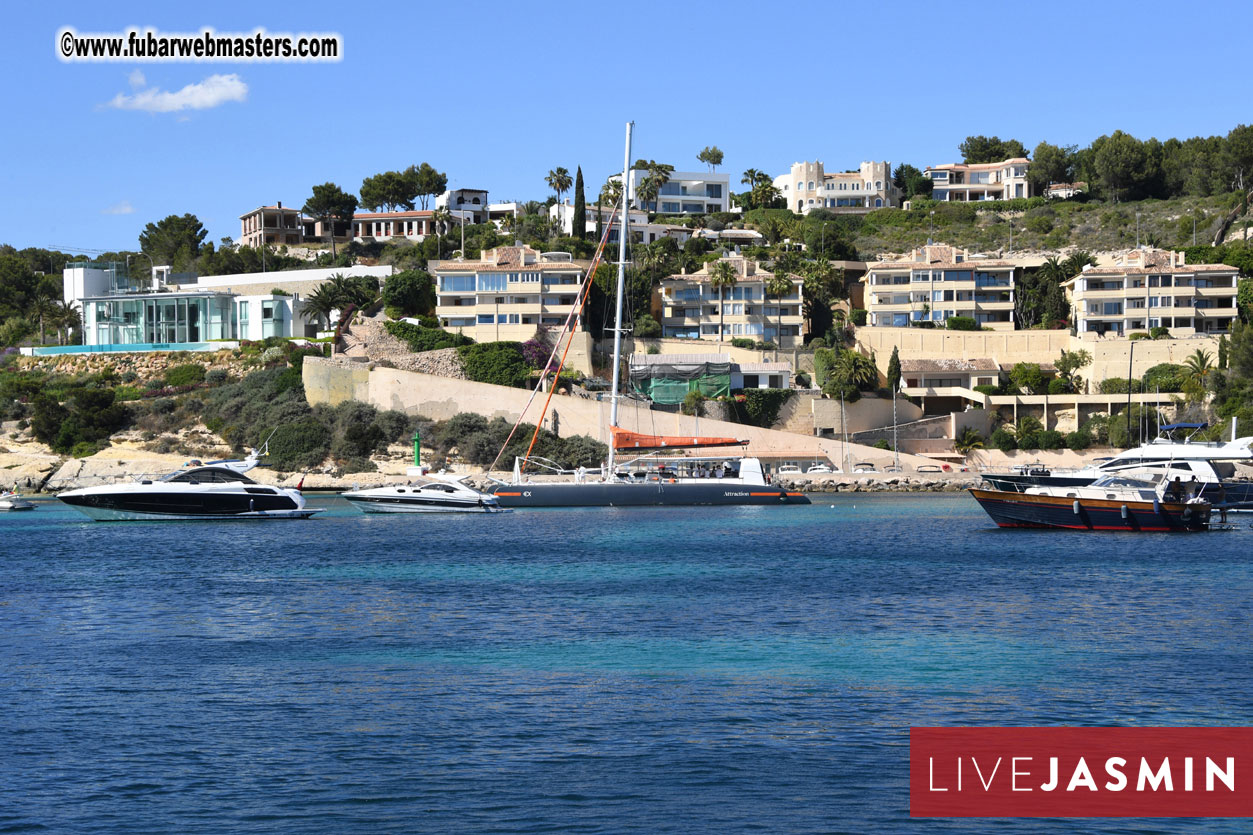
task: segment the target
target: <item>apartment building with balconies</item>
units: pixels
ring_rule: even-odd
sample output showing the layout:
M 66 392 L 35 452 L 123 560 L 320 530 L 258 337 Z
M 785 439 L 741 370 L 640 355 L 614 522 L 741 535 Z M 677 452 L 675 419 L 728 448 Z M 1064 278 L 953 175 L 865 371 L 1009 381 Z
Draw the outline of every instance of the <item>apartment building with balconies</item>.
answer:
M 991 259 L 946 245 L 925 245 L 896 260 L 883 260 L 869 264 L 863 279 L 868 325 L 880 327 L 907 327 L 929 322 L 935 327 L 945 327 L 948 318 L 957 316 L 973 318 L 980 326 L 996 330 L 1014 330 L 1015 284 L 1020 268 L 1012 261 Z
M 1072 301 L 1077 333 L 1127 335 L 1134 332 L 1146 332 L 1153 327 L 1167 327 L 1172 336 L 1228 333 L 1237 314 L 1238 268 L 1223 264 L 1186 265 L 1186 253 L 1145 248 L 1121 253 L 1112 265 L 1089 267 L 1063 284 Z
M 775 178 L 773 184 L 785 200 L 789 209 L 804 215 L 819 208 L 845 213 L 864 213 L 880 208 L 900 206 L 902 194 L 891 180 L 891 167 L 889 162 L 862 162 L 857 171 L 827 172 L 822 161 L 794 163 L 789 172 Z
M 662 337 L 719 341 L 729 341 L 734 338 L 745 338 L 773 343 L 784 348 L 798 347 L 803 344 L 803 279 L 792 275 L 792 290 L 781 298 L 766 294 L 767 283 L 775 276 L 756 262 L 741 256 L 727 256 L 719 260 L 730 263 L 738 278 L 734 286 L 718 289 L 711 284 L 711 261 L 696 272 L 672 275 L 662 280 L 654 295 L 654 310 L 662 327 Z
M 926 168 L 922 174 L 933 182 L 932 199 L 943 202 L 966 202 L 1023 198 L 1032 196 L 1031 185 L 1026 176 L 1030 163 L 1027 158 L 1013 158 L 1002 162 L 970 164 L 958 163 L 939 165 Z
M 568 253 L 541 253 L 527 246 L 507 246 L 485 251 L 477 260 L 454 260 L 430 261 L 428 269 L 436 280 L 437 305 L 435 314 L 444 328 L 459 332 L 480 342 L 501 341 L 524 341 L 533 337 L 540 328 L 560 329 L 577 302 L 579 287 L 587 264 L 572 260 Z

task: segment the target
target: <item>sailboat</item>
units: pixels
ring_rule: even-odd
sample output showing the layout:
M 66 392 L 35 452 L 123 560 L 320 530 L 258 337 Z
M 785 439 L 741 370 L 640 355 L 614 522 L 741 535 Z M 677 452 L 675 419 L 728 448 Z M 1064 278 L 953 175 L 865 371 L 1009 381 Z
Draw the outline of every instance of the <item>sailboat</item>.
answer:
M 726 437 L 664 436 L 627 431 L 618 426 L 622 345 L 622 316 L 628 233 L 628 189 L 633 123 L 627 122 L 619 241 L 610 417 L 610 442 L 607 463 L 597 471 L 582 470 L 536 481 L 526 475 L 526 467 L 533 462 L 530 456 L 515 459 L 512 480 L 499 482 L 490 489 L 502 507 L 680 506 L 689 505 L 782 505 L 811 504 L 806 494 L 769 483 L 759 459 L 736 455 L 748 442 Z M 642 455 L 620 462 L 618 452 L 642 453 L 696 448 L 711 454 L 694 457 Z M 597 254 L 606 246 L 608 230 Z M 588 283 L 595 268 L 595 260 L 587 278 Z

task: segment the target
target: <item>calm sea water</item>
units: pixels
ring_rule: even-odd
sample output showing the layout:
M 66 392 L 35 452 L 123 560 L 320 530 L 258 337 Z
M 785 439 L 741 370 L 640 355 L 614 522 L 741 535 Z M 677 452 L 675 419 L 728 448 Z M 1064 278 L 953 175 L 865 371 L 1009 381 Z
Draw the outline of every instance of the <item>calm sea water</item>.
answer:
M 0 831 L 183 832 L 282 832 L 811 831 L 1040 829 L 1042 822 L 911 821 L 908 816 L 908 728 L 912 725 L 1247 725 L 1253 710 L 1253 530 L 1183 536 L 998 531 L 967 496 L 829 496 L 808 508 L 521 511 L 485 517 L 362 516 L 337 499 L 316 499 L 331 510 L 305 523 L 92 523 L 53 502 L 0 520 Z M 1242 830 L 1242 821 L 1095 821 L 1058 827 L 1118 832 Z

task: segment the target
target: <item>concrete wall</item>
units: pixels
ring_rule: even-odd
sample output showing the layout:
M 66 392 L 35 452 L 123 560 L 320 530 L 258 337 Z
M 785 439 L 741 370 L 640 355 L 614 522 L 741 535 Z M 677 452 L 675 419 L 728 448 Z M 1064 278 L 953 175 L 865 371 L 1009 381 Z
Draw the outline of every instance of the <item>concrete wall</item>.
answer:
M 855 433 L 892 425 L 892 398 L 863 397 L 854 403 L 845 405 L 849 433 Z M 825 429 L 841 433 L 841 402 L 837 399 L 826 399 L 818 397 L 811 400 L 814 427 L 819 430 Z M 923 411 L 903 397 L 898 397 L 896 401 L 897 423 L 902 424 L 918 420 L 923 417 Z
M 877 365 L 885 374 L 893 347 L 898 347 L 901 359 L 959 359 L 990 358 L 1007 370 L 1017 363 L 1054 363 L 1063 351 L 1088 350 L 1094 361 L 1077 373 L 1095 390 L 1099 382 L 1110 377 L 1127 377 L 1132 341 L 1125 339 L 1099 339 L 1090 335 L 1075 337 L 1065 330 L 1034 330 L 1003 332 L 970 332 L 909 328 L 864 327 L 856 329 L 856 342 L 865 350 L 874 351 Z M 1138 378 L 1152 366 L 1167 362 L 1181 364 L 1198 349 L 1207 351 L 1216 359 L 1218 338 L 1195 336 L 1181 339 L 1135 340 L 1133 374 Z
M 308 403 L 333 405 L 352 398 L 382 409 L 394 409 L 442 421 L 462 412 L 478 413 L 490 419 L 500 417 L 512 421 L 525 411 L 526 421 L 534 422 L 543 402 L 540 396 L 527 408 L 531 395 L 529 391 L 354 363 L 343 358 L 307 358 L 303 364 L 303 379 Z M 840 441 L 644 409 L 623 401 L 618 414 L 621 428 L 652 434 L 733 437 L 749 441 L 748 454 L 792 454 L 801 459 L 828 457 L 837 462 L 844 457 L 886 465 L 892 462 L 891 452 L 850 444 L 846 452 Z M 557 413 L 561 436 L 581 434 L 609 443 L 609 401 L 562 395 L 554 396 L 544 426 L 551 428 L 553 411 Z M 935 462 L 902 455 L 902 465 L 907 468 Z

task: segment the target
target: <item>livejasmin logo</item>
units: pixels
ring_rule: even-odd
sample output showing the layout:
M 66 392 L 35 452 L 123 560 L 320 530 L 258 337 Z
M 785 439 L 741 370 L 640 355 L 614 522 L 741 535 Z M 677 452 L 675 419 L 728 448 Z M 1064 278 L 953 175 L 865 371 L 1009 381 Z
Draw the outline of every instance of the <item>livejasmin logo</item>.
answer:
M 915 728 L 911 729 L 911 815 L 917 817 L 1253 817 L 1253 728 Z

